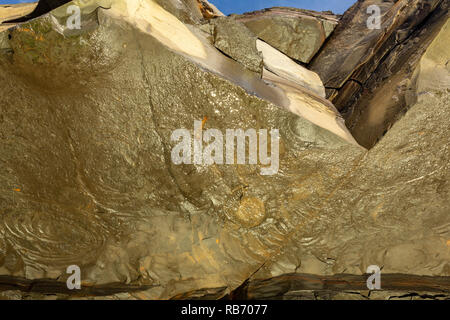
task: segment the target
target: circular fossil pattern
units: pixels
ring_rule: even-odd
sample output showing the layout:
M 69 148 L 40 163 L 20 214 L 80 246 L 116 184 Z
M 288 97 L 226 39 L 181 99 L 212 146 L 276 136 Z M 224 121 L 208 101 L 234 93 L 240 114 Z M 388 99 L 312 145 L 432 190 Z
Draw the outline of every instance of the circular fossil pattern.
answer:
M 5 231 L 5 239 L 21 256 L 25 262 L 35 266 L 52 267 L 66 267 L 72 264 L 85 265 L 95 260 L 102 249 L 106 239 L 107 231 L 105 227 L 97 216 L 83 211 L 73 210 L 67 211 L 53 207 L 39 210 L 25 209 L 12 211 L 4 214 L 0 221 Z
M 259 225 L 264 221 L 266 217 L 265 206 L 263 201 L 257 198 L 253 197 L 243 197 L 237 210 L 234 215 L 236 219 L 240 224 L 240 225 L 244 227 L 249 228 L 255 227 Z

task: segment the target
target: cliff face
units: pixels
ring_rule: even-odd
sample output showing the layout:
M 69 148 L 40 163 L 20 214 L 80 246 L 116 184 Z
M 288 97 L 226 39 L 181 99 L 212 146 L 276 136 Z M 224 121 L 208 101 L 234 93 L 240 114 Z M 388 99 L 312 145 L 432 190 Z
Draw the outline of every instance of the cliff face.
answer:
M 311 64 L 311 69 L 320 75 L 328 92 L 328 96 L 345 118 L 347 126 L 359 143 L 368 148 L 373 147 L 414 102 L 414 74 L 420 59 L 448 18 L 449 1 L 375 1 L 359 1 L 344 14 L 340 24 L 331 38 Z M 376 4 L 381 10 L 380 29 L 367 29 L 367 8 Z
M 0 290 L 21 289 L 70 297 L 73 293 L 65 288 L 66 268 L 73 264 L 82 268 L 82 295 L 143 299 L 199 297 L 284 298 L 347 297 L 345 289 L 307 285 L 316 276 L 338 277 L 349 273 L 350 291 L 363 290 L 360 277 L 370 264 L 382 266 L 391 286 L 385 297 L 420 292 L 444 293 L 449 290 L 450 262 L 449 74 L 448 61 L 448 4 L 444 1 L 379 1 L 383 11 L 382 30 L 368 31 L 361 27 L 365 7 L 377 1 L 360 1 L 343 16 L 328 41 L 324 42 L 338 20 L 330 14 L 281 9 L 284 16 L 272 19 L 273 10 L 242 17 L 224 17 L 205 1 L 102 0 L 70 2 L 40 17 L 0 31 L 0 173 Z M 226 164 L 198 162 L 178 164 L 173 161 L 172 152 L 177 145 L 172 132 L 183 128 L 202 136 L 209 128 L 225 133 L 227 129 L 279 130 L 279 139 L 271 140 L 267 150 L 280 158 L 272 175 L 263 174 L 268 164 Z M 316 56 L 308 66 L 295 63 L 299 58 L 284 50 L 275 28 L 274 42 L 262 37 L 246 22 L 263 17 L 278 25 L 288 12 L 299 33 L 315 25 L 314 37 L 320 37 L 305 62 Z M 81 29 L 67 29 L 67 7 L 73 3 L 81 7 Z M 19 291 L 6 291 L 4 297 L 23 297 Z M 386 124 L 391 128 L 374 146 Z M 416 291 L 404 282 L 421 283 Z M 348 130 L 339 111 L 347 117 Z M 250 153 L 251 142 L 243 148 Z

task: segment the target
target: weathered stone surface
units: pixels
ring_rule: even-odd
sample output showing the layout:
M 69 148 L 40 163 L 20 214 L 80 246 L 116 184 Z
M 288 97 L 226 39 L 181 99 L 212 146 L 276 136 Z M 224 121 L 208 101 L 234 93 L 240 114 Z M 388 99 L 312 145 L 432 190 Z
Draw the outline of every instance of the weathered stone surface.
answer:
M 157 286 L 147 292 L 147 297 L 170 297 L 183 292 L 204 287 L 237 287 L 283 242 L 282 238 L 302 215 L 295 208 L 297 203 L 314 194 L 326 194 L 348 170 L 337 166 L 337 162 L 359 157 L 362 149 L 284 109 L 289 108 L 318 110 L 321 124 L 326 118 L 335 123 L 338 116 L 328 105 L 293 88 L 286 92 L 274 83 L 266 83 L 237 63 L 219 54 L 205 39 L 151 1 L 129 2 L 115 1 L 110 9 L 98 9 L 98 27 L 72 36 L 64 36 L 65 30 L 49 16 L 35 20 L 10 31 L 9 44 L 13 50 L 2 55 L 0 79 L 2 97 L 1 154 L 2 170 L 0 230 L 3 236 L 1 274 L 30 278 L 58 278 L 69 264 L 77 264 L 83 269 L 83 282 L 99 285 L 118 282 Z M 192 128 L 194 121 L 206 118 L 205 127 L 223 131 L 228 128 L 280 128 L 280 176 L 261 176 L 259 166 L 213 166 L 175 165 L 170 160 L 172 129 Z M 249 224 L 237 214 L 244 204 L 242 199 L 251 199 L 255 203 L 264 203 L 265 215 Z M 324 178 L 318 188 L 310 193 L 296 195 L 288 186 L 307 182 L 318 184 L 318 174 Z M 309 135 L 297 130 L 301 127 L 309 128 Z M 177 30 L 178 40 L 167 36 Z
M 250 277 L 254 283 L 293 273 L 311 273 L 316 275 L 363 274 L 369 264 L 384 266 L 383 272 L 409 275 L 450 276 L 450 219 L 449 215 L 450 189 L 449 94 L 445 78 L 432 85 L 430 70 L 447 71 L 448 52 L 440 39 L 447 37 L 448 26 L 439 28 L 413 71 L 416 80 L 409 95 L 413 106 L 370 152 L 356 144 L 333 105 L 299 83 L 292 74 L 265 70 L 262 78 L 220 53 L 197 27 L 188 25 L 151 0 L 115 1 L 108 8 L 82 11 L 86 20 L 78 32 L 64 28 L 64 8 L 0 34 L 0 94 L 3 98 L 0 112 L 0 290 L 9 290 L 2 296 L 16 298 L 38 297 L 44 292 L 68 299 L 70 293 L 63 291 L 67 265 L 80 265 L 86 294 L 95 293 L 114 299 L 141 299 L 199 297 L 219 298 L 231 293 Z M 171 138 L 172 130 L 184 128 L 192 130 L 195 120 L 202 122 L 202 129 L 279 129 L 279 172 L 271 176 L 261 175 L 262 165 L 173 164 L 170 152 L 176 143 Z M 46 290 L 23 295 L 11 290 L 15 283 L 26 292 L 32 278 Z M 347 292 L 313 295 L 320 298 L 348 297 Z M 305 298 L 312 293 L 298 294 Z
M 7 20 L 11 20 L 12 19 L 21 17 L 33 11 L 38 3 L 22 3 L 24 4 L 8 5 L 3 5 L 5 4 L 0 5 L 0 23 Z
M 450 19 L 447 20 L 439 32 L 437 36 L 435 36 L 431 44 L 427 49 L 425 53 L 422 57 L 413 75 L 415 87 L 415 91 L 420 94 L 424 94 L 429 91 L 433 91 L 440 90 L 444 91 L 450 89 L 450 69 L 449 56 L 450 46 L 447 40 L 450 38 Z
M 372 5 L 377 5 L 381 10 L 383 20 L 383 27 L 392 25 L 397 8 L 394 5 L 396 1 L 370 0 L 356 2 L 350 9 L 346 11 L 328 42 L 325 46 L 311 63 L 310 67 L 320 75 L 326 87 L 335 88 L 340 88 L 351 75 L 361 62 L 367 59 L 366 57 L 373 53 L 369 49 L 373 47 L 383 35 L 383 29 L 368 29 L 367 24 L 369 16 L 367 13 L 367 8 Z
M 330 13 L 320 13 L 311 11 L 278 7 L 244 14 L 235 18 L 241 21 L 261 39 L 292 58 L 308 64 L 321 47 L 324 42 L 334 29 L 337 24 L 338 20 L 336 16 Z
M 413 73 L 421 56 L 439 31 L 448 16 L 448 1 L 389 1 L 367 0 L 357 2 L 343 17 L 341 22 L 331 38 L 311 64 L 311 69 L 319 74 L 326 88 L 330 88 L 329 97 L 344 116 L 348 127 L 359 143 L 370 149 L 404 113 L 412 105 L 410 100 Z M 366 26 L 369 15 L 365 12 L 369 6 L 374 4 L 380 6 L 382 14 L 380 29 L 370 29 Z

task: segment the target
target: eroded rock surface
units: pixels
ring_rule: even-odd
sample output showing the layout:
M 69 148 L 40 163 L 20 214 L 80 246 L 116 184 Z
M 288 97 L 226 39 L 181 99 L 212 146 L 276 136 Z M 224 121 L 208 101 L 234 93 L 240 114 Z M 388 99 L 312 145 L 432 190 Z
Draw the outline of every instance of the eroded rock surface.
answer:
M 300 197 L 284 203 L 286 184 L 298 183 L 299 175 L 315 181 L 314 171 L 319 160 L 337 175 L 344 175 L 347 169 L 332 169 L 337 149 L 342 149 L 342 160 L 357 156 L 364 150 L 288 111 L 283 107 L 316 108 L 327 119 L 334 122 L 338 115 L 318 100 L 290 91 L 291 97 L 303 97 L 303 103 L 291 102 L 282 89 L 248 73 L 241 65 L 223 56 L 199 36 L 153 2 L 143 2 L 138 5 L 117 1 L 108 9 L 98 9 L 98 27 L 72 36 L 62 36 L 59 20 L 46 16 L 9 31 L 8 42 L 12 50 L 2 55 L 1 90 L 5 100 L 2 106 L 2 179 L 1 206 L 3 274 L 32 278 L 59 277 L 70 263 L 82 267 L 84 282 L 99 284 L 121 282 L 157 286 L 148 293 L 149 297 L 167 297 L 199 287 L 219 286 L 236 287 L 258 267 L 274 249 L 282 244 L 282 237 L 301 216 L 293 207 Z M 280 156 L 282 175 L 261 177 L 259 165 L 209 166 L 175 165 L 170 159 L 172 131 L 179 128 L 193 128 L 194 121 L 206 118 L 205 128 L 216 128 L 222 131 L 229 128 L 281 128 Z M 133 20 L 133 15 L 122 17 L 128 11 L 146 18 L 154 35 L 137 30 L 148 30 L 143 20 Z M 254 220 L 241 214 L 250 214 L 263 203 L 266 214 Z M 188 46 L 167 38 L 164 33 L 175 29 Z M 246 86 L 266 94 L 273 91 L 272 102 L 258 98 Z M 298 135 L 299 126 L 310 129 L 309 139 Z M 314 192 L 324 192 L 338 182 L 330 178 L 330 182 Z M 313 165 L 308 158 L 320 155 Z M 207 57 L 218 57 L 212 65 Z M 299 157 L 301 150 L 305 152 L 299 161 L 291 162 Z M 155 18 L 165 14 L 164 22 Z
M 449 208 L 450 186 L 448 121 L 450 109 L 448 87 L 442 90 L 442 84 L 448 81 L 448 71 L 435 86 L 428 81 L 434 78 L 434 71 L 443 73 L 443 61 L 448 60 L 448 51 L 442 43 L 449 35 L 448 20 L 421 59 L 415 72 L 416 78 L 414 90 L 416 101 L 407 113 L 388 131 L 386 135 L 351 171 L 344 182 L 332 195 L 319 211 L 335 225 L 323 223 L 318 216 L 310 217 L 316 221 L 309 226 L 303 225 L 291 235 L 291 240 L 271 263 L 266 263 L 255 278 L 264 279 L 290 272 L 330 274 L 341 273 L 363 273 L 368 264 L 383 266 L 383 272 L 428 275 L 449 275 Z M 311 236 L 316 232 L 322 235 L 319 240 Z M 303 243 L 309 243 L 311 247 L 305 250 Z M 426 87 L 419 87 L 426 83 Z
M 335 107 L 301 81 L 289 64 L 270 59 L 262 77 L 216 49 L 198 25 L 185 23 L 152 0 L 128 1 L 114 0 L 108 7 L 83 9 L 83 28 L 75 32 L 65 27 L 65 7 L 0 34 L 0 143 L 0 290 L 8 290 L 3 296 L 15 298 L 36 297 L 40 292 L 25 295 L 11 289 L 11 284 L 20 284 L 25 292 L 33 278 L 53 293 L 66 297 L 62 291 L 68 265 L 79 265 L 86 290 L 106 297 L 128 299 L 182 298 L 193 292 L 199 297 L 219 298 L 231 293 L 249 278 L 255 282 L 293 273 L 328 275 L 347 273 L 361 276 L 369 265 L 377 264 L 384 267 L 382 272 L 448 277 L 450 273 L 450 181 L 448 128 L 450 124 L 449 94 L 446 79 L 448 52 L 442 44 L 448 33 L 448 25 L 442 23 L 414 70 L 413 106 L 370 152 L 355 143 Z M 171 160 L 171 151 L 176 144 L 171 137 L 174 130 L 185 128 L 192 132 L 195 120 L 201 122 L 201 129 L 279 129 L 279 171 L 273 175 L 261 175 L 264 165 L 176 164 Z M 436 75 L 430 70 L 439 70 L 439 81 L 431 80 Z

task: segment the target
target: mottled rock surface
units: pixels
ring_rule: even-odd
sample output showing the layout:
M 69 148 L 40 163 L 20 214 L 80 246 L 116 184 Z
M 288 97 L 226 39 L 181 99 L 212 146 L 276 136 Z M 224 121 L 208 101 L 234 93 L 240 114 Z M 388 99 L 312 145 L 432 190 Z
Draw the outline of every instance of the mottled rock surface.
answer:
M 443 61 L 449 60 L 449 53 L 442 39 L 448 39 L 449 30 L 447 21 L 421 59 L 418 67 L 415 71 L 416 79 L 413 93 L 416 101 L 404 116 L 392 127 L 378 144 L 368 152 L 319 210 L 319 214 L 311 215 L 310 225 L 299 226 L 296 232 L 292 233 L 289 242 L 270 263 L 266 263 L 254 278 L 264 279 L 295 271 L 299 272 L 327 274 L 364 272 L 368 264 L 383 266 L 383 272 L 428 275 L 449 275 L 450 269 L 449 213 L 450 181 L 449 155 L 450 141 L 449 137 L 450 97 L 448 88 L 442 88 L 441 84 L 448 81 L 448 74 L 435 86 L 430 83 L 435 70 L 443 71 Z M 316 233 L 322 234 L 318 239 L 311 235 Z M 426 89 L 419 86 L 427 82 Z M 305 242 L 311 246 L 306 250 Z M 427 68 L 419 67 L 427 64 Z

